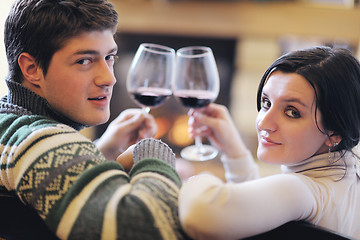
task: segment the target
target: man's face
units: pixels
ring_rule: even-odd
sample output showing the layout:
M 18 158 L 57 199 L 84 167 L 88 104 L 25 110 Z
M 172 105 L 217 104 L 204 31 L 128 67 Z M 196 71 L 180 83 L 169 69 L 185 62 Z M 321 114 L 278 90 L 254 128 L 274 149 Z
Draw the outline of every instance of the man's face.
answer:
M 99 31 L 86 32 L 68 40 L 66 45 L 54 54 L 51 60 L 46 76 L 43 76 L 40 82 L 40 90 L 39 94 L 46 99 L 53 108 L 74 121 L 87 125 L 96 125 L 104 123 L 109 119 L 110 113 L 109 106 L 113 87 L 116 82 L 113 69 L 114 61 L 117 50 L 117 46 L 113 37 L 113 33 L 109 30 Z

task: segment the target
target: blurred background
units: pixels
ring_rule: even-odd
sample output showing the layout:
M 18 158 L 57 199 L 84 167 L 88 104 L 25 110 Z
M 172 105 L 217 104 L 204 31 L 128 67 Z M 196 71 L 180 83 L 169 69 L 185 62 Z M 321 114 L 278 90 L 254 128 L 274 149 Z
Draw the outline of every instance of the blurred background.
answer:
M 115 0 L 110 0 L 115 6 L 119 14 L 118 32 L 115 37 L 119 47 L 119 60 L 115 66 L 115 70 L 117 79 L 111 104 L 112 120 L 123 110 L 130 107 L 137 107 L 127 93 L 125 84 L 127 72 L 133 57 L 140 43 L 147 42 L 162 44 L 178 49 L 185 46 L 196 45 L 208 46 L 212 48 L 217 62 L 221 81 L 221 90 L 216 102 L 228 106 L 240 133 L 255 157 L 257 144 L 255 128 L 256 108 L 256 94 L 258 82 L 266 69 L 276 58 L 289 51 L 312 46 L 323 45 L 344 47 L 350 49 L 359 59 L 360 37 L 360 9 L 358 0 L 252 0 Z M 169 144 L 178 153 L 183 147 L 193 143 L 187 134 L 187 110 L 171 96 L 164 104 L 150 111 L 155 116 L 159 126 L 157 137 Z M 222 177 L 223 171 L 218 158 L 205 163 L 190 163 L 179 159 L 178 165 L 195 172 L 211 170 Z M 3 44 L 3 23 L 13 0 L 1 0 L 0 6 L 1 22 L 0 72 L 2 80 L 6 75 L 7 67 Z M 85 130 L 83 134 L 94 140 L 101 135 L 108 125 L 103 125 Z M 260 162 L 262 176 L 279 172 L 279 167 L 265 164 Z M 0 97 L 7 93 L 4 81 L 0 81 Z

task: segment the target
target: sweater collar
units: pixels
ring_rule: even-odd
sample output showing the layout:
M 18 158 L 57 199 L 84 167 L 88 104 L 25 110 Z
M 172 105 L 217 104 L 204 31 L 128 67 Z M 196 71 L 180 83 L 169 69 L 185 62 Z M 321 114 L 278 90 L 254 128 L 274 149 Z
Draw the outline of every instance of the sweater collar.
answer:
M 340 180 L 346 175 L 350 175 L 355 174 L 360 175 L 359 166 L 359 159 L 350 151 L 346 151 L 345 153 L 341 152 L 334 152 L 326 153 L 314 156 L 295 164 L 287 165 L 282 165 L 281 169 L 283 173 L 300 173 L 310 177 L 316 178 L 321 177 L 330 177 L 336 180 Z
M 65 116 L 60 113 L 51 107 L 47 100 L 42 97 L 29 89 L 18 83 L 8 79 L 6 81 L 8 88 L 8 95 L 1 99 L 0 112 L 11 113 L 25 115 L 42 115 L 50 118 L 70 126 L 77 130 L 81 130 L 83 128 L 87 126 L 80 123 L 76 122 Z

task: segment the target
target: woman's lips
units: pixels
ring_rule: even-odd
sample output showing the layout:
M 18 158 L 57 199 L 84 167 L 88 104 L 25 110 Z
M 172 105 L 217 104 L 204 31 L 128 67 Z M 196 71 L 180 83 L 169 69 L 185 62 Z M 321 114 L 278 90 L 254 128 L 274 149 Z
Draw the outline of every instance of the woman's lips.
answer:
M 269 146 L 281 145 L 281 143 L 275 141 L 267 137 L 261 136 L 260 139 L 262 145 Z

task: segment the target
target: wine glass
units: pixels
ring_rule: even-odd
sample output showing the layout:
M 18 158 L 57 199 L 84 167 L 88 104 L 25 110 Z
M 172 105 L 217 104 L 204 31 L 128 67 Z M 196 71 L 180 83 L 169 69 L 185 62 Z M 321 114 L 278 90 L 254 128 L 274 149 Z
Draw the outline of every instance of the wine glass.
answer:
M 147 112 L 149 112 L 151 108 L 156 107 L 163 103 L 166 98 L 172 94 L 171 84 L 174 73 L 175 55 L 175 50 L 165 46 L 149 43 L 141 43 L 132 61 L 127 77 L 127 90 L 135 102 L 139 105 Z
M 219 75 L 214 56 L 212 52 L 211 48 L 202 46 L 192 46 L 190 47 L 185 47 L 178 50 L 176 54 L 176 64 L 174 81 L 173 86 L 173 93 L 186 108 L 199 108 L 204 107 L 217 98 L 219 91 Z M 204 161 L 212 159 L 216 157 L 218 153 L 218 150 L 212 146 L 202 144 L 201 137 L 197 136 L 195 139 L 195 145 L 189 146 L 183 149 L 180 153 L 182 158 L 194 161 Z

